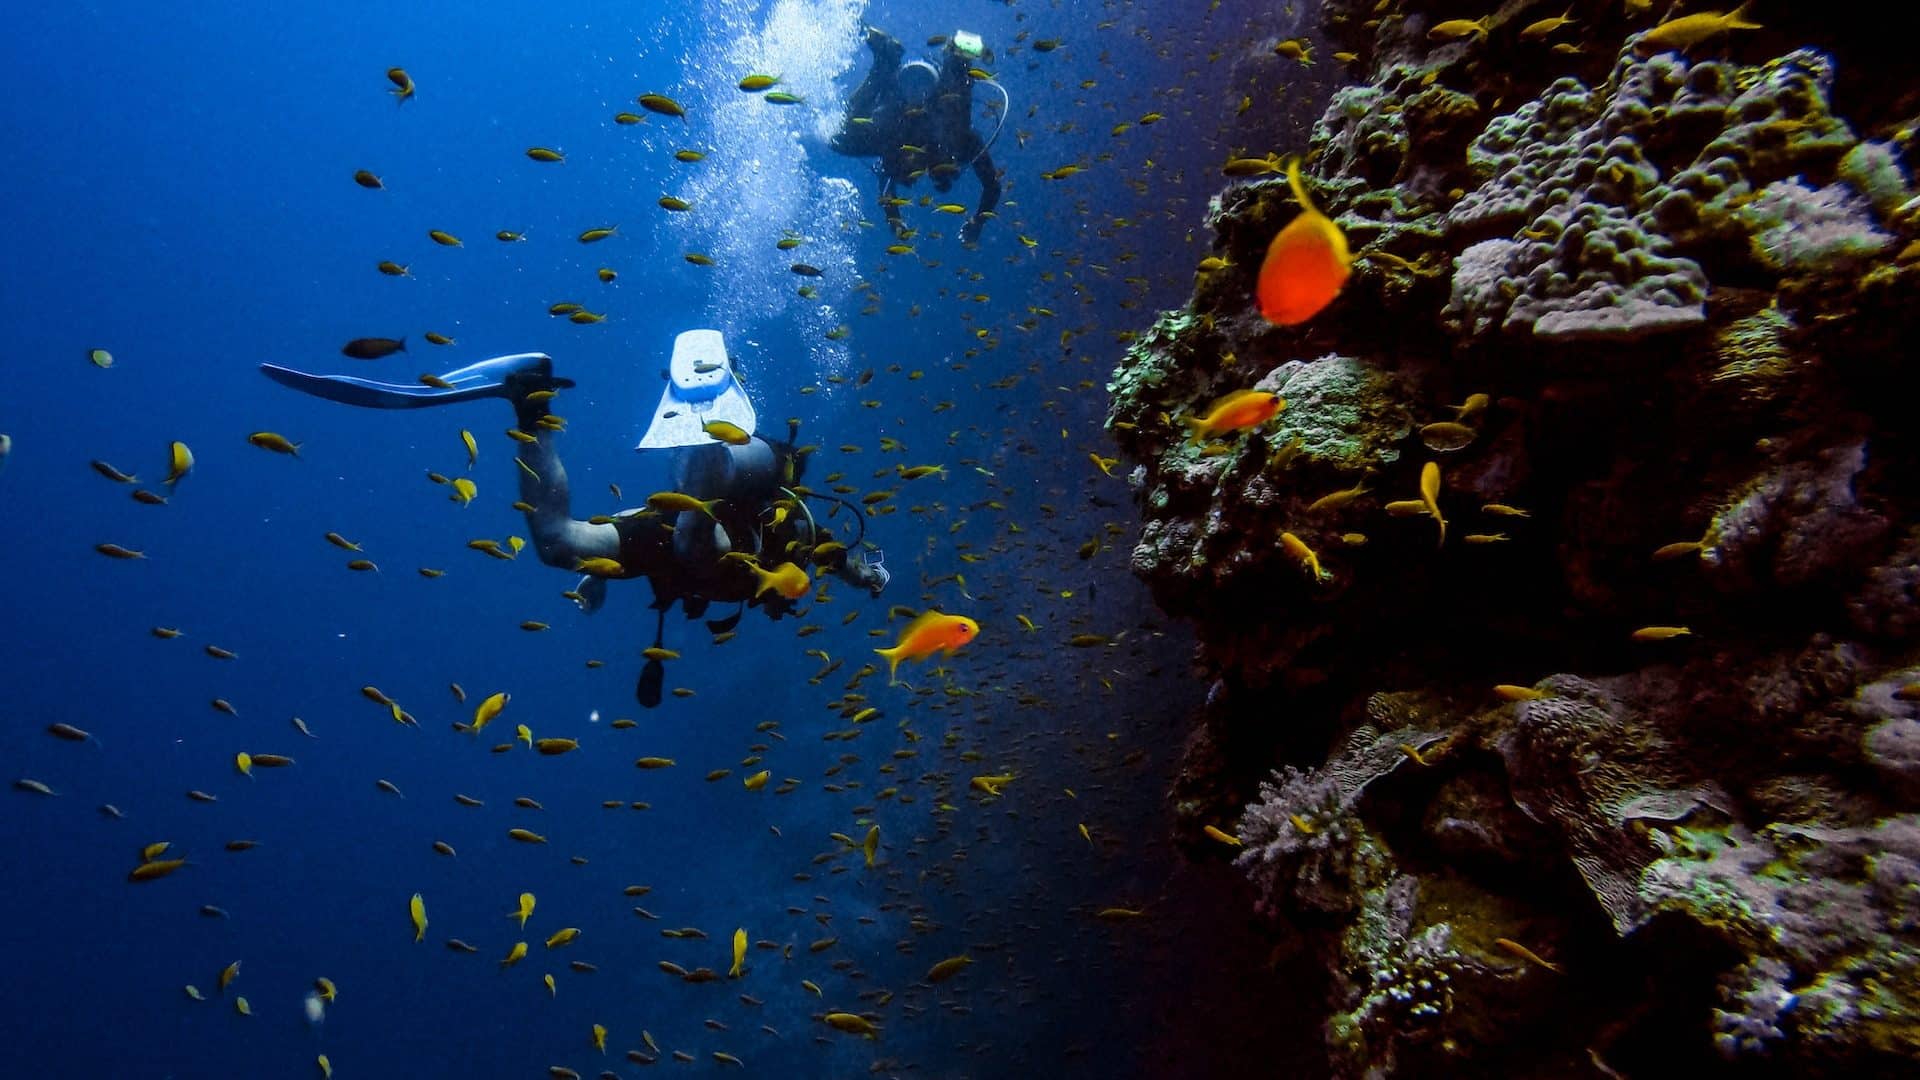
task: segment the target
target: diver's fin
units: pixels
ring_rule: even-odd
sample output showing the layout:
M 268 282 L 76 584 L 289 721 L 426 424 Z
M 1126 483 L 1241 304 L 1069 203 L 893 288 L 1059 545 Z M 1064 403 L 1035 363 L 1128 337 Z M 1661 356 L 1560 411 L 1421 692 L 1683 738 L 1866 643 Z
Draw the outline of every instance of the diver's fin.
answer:
M 572 388 L 573 381 L 551 375 L 552 359 L 541 353 L 523 353 L 489 359 L 437 376 L 440 385 L 386 383 L 349 375 L 317 375 L 271 364 L 261 364 L 261 371 L 272 380 L 313 396 L 360 407 L 391 409 L 421 408 L 493 397 L 515 400 L 534 390 Z
M 649 658 L 645 663 L 636 686 L 636 699 L 641 706 L 650 709 L 656 707 L 661 703 L 664 683 L 664 665 L 661 660 Z M 652 645 L 656 650 L 663 646 L 664 625 L 667 608 L 671 606 L 671 600 L 663 604 L 658 597 L 658 588 L 656 583 L 656 629 Z
M 758 426 L 755 411 L 735 372 L 720 330 L 696 329 L 676 335 L 667 383 L 637 450 L 713 446 L 716 438 L 705 431 L 704 424 L 714 421 L 725 421 L 752 435 Z
M 650 709 L 658 706 L 663 698 L 664 674 L 664 663 L 658 660 L 648 660 L 644 665 L 636 687 L 636 699 L 641 706 Z
M 732 615 L 716 620 L 708 620 L 705 624 L 710 633 L 717 634 L 732 630 L 738 625 L 746 609 L 743 604 L 740 609 Z
M 607 589 L 607 578 L 598 576 L 586 575 L 581 577 L 573 590 L 578 597 L 576 604 L 583 613 L 591 614 L 597 611 L 604 605 Z

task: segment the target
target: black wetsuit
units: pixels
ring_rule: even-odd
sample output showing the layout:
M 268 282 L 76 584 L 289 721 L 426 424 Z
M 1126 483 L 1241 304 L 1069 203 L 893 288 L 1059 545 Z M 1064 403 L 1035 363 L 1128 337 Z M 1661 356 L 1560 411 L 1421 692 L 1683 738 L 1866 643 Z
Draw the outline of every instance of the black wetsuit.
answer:
M 615 516 L 614 524 L 620 538 L 620 561 L 626 578 L 647 577 L 653 587 L 655 606 L 663 609 L 681 601 L 692 618 L 701 614 L 708 603 L 743 603 L 764 608 L 774 619 L 793 610 L 795 603 L 771 591 L 755 597 L 759 580 L 747 564 L 735 558 L 687 559 L 677 551 L 674 542 L 675 517 L 646 509 Z M 810 519 L 803 510 L 791 510 L 777 526 L 765 522 L 767 508 L 781 496 L 780 485 L 798 482 L 798 468 L 792 444 L 767 440 L 779 462 L 780 481 L 769 484 L 765 491 L 729 491 L 716 508 L 715 519 L 726 532 L 734 551 L 751 554 L 768 571 L 784 562 L 797 561 L 810 572 L 816 572 L 802 550 L 836 539 L 825 527 L 806 528 Z M 837 568 L 844 556 L 829 562 L 825 569 Z
M 914 184 L 922 175 L 931 177 L 937 190 L 947 192 L 969 162 L 982 189 L 974 220 L 995 210 L 1002 187 L 986 144 L 972 126 L 972 78 L 968 73 L 971 63 L 951 48 L 943 54 L 936 83 L 924 106 L 911 105 L 902 97 L 898 82 L 901 49 L 890 40 L 874 46 L 874 66 L 849 100 L 846 122 L 830 144 L 835 151 L 849 156 L 878 157 L 884 180 L 880 196 L 888 222 L 898 230 L 902 219 L 895 201 L 897 188 Z

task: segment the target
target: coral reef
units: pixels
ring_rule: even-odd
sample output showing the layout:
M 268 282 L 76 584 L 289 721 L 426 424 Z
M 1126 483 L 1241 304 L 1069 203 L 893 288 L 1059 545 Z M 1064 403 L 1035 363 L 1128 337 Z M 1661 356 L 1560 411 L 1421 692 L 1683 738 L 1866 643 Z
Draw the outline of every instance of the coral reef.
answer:
M 1910 1059 L 1920 1054 L 1920 956 L 1912 948 L 1920 917 L 1920 816 L 1900 815 L 1863 827 L 1832 829 L 1775 823 L 1756 835 L 1740 828 L 1703 832 L 1684 830 L 1666 840 L 1673 851 L 1649 867 L 1640 884 L 1641 896 L 1652 910 L 1677 914 L 1722 934 L 1750 957 L 1722 979 L 1724 1005 L 1713 1012 L 1714 1045 L 1726 1057 L 1764 1054 L 1793 1044 L 1796 1053 L 1819 1060 Z
M 1235 819 L 1256 907 L 1280 932 L 1305 936 L 1331 976 L 1323 1024 L 1336 1076 L 1666 1074 L 1692 1069 L 1854 1076 L 1897 1069 L 1920 1047 L 1920 526 L 1920 445 L 1912 441 L 1903 349 L 1920 329 L 1920 211 L 1906 161 L 1920 85 L 1873 91 L 1846 58 L 1888 55 L 1856 33 L 1810 34 L 1792 20 L 1687 52 L 1638 47 L 1657 17 L 1633 6 L 1582 4 L 1544 32 L 1564 5 L 1508 0 L 1478 32 L 1431 34 L 1441 8 L 1329 0 L 1326 28 L 1368 76 L 1334 92 L 1309 142 L 1308 187 L 1354 249 L 1354 274 L 1335 304 L 1303 327 L 1271 327 L 1255 315 L 1251 289 L 1267 243 L 1296 210 L 1282 179 L 1231 183 L 1208 211 L 1222 267 L 1200 274 L 1189 308 L 1161 316 L 1114 370 L 1109 428 L 1129 458 L 1143 525 L 1130 562 L 1166 612 L 1193 619 L 1212 691 L 1174 792 L 1179 829 Z M 1274 392 L 1286 408 L 1255 429 L 1195 442 L 1180 419 L 1241 388 Z

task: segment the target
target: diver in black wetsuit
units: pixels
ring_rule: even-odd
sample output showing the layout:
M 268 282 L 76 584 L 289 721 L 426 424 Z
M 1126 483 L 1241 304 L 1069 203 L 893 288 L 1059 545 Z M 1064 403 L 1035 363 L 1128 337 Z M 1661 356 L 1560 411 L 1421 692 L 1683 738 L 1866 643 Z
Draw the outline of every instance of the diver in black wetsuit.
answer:
M 568 478 L 553 443 L 559 425 L 546 422 L 550 392 L 575 384 L 552 374 L 552 360 L 539 352 L 500 357 L 435 377 L 432 386 L 381 383 L 352 376 L 314 375 L 272 365 L 261 365 L 269 378 L 315 396 L 365 407 L 396 409 L 427 407 L 490 397 L 504 397 L 514 406 L 518 430 L 533 437 L 518 443 L 519 491 L 534 549 L 545 564 L 577 571 L 589 560 L 614 560 L 619 569 L 597 566 L 575 586 L 578 606 L 590 613 L 602 605 L 608 579 L 648 578 L 658 614 L 654 644 L 660 645 L 666 611 L 678 602 L 690 618 L 701 617 L 712 603 L 739 603 L 741 611 L 707 626 L 716 633 L 733 628 L 747 607 L 759 607 L 772 619 L 794 611 L 795 601 L 762 586 L 749 561 L 769 572 L 785 562 L 822 569 L 877 596 L 890 579 L 879 550 L 864 544 L 864 513 L 849 503 L 858 532 L 843 542 L 815 519 L 805 500 L 837 498 L 794 490 L 804 463 L 791 441 L 752 436 L 739 446 L 717 441 L 701 428 L 706 416 L 753 428 L 753 413 L 715 331 L 691 331 L 677 341 L 670 381 L 640 448 L 670 448 L 673 490 L 703 501 L 719 500 L 712 511 L 629 510 L 598 521 L 573 518 Z M 649 707 L 659 702 L 663 672 L 659 661 L 649 661 L 642 674 L 638 697 Z
M 833 151 L 850 156 L 879 158 L 877 172 L 884 178 L 879 196 L 886 218 L 897 236 L 905 232 L 897 189 L 914 184 L 922 175 L 930 176 L 937 191 L 947 193 L 964 168 L 971 166 L 983 189 L 975 212 L 959 231 L 962 243 L 974 244 L 1000 198 L 1001 185 L 990 154 L 991 138 L 984 139 L 972 128 L 974 67 L 982 61 L 982 46 L 977 35 L 956 31 L 945 45 L 938 66 L 923 60 L 901 63 L 905 51 L 898 41 L 878 29 L 868 28 L 866 41 L 873 54 L 873 65 L 864 82 L 851 94 L 841 131 L 829 142 Z M 1006 103 L 1003 90 L 1001 123 Z

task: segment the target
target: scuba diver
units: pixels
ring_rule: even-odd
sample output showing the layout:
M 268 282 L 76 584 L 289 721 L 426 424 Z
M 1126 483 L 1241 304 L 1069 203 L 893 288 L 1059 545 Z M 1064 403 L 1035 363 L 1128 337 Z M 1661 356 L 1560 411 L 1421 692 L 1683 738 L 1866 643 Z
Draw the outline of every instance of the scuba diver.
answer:
M 649 507 L 585 521 L 572 517 L 568 479 L 552 440 L 562 424 L 548 415 L 553 392 L 576 384 L 554 374 L 551 358 L 539 352 L 496 357 L 413 384 L 390 384 L 347 375 L 315 375 L 265 363 L 260 370 L 276 382 L 324 399 L 370 408 L 405 409 L 453 404 L 488 397 L 506 398 L 516 411 L 520 504 L 538 556 L 547 565 L 586 572 L 570 596 L 589 614 L 602 606 L 608 579 L 648 578 L 657 615 L 654 646 L 661 647 L 666 612 L 679 602 L 689 619 L 701 617 L 712 603 L 738 603 L 741 610 L 706 625 L 714 634 L 732 630 L 748 606 L 761 607 L 771 619 L 792 612 L 809 585 L 802 567 L 817 566 L 877 597 L 890 578 L 879 549 L 866 544 L 862 509 L 835 496 L 795 489 L 805 461 L 793 446 L 797 420 L 782 442 L 755 435 L 756 417 L 718 331 L 702 329 L 678 334 L 660 401 L 636 450 L 668 449 L 672 490 L 649 498 Z M 849 541 L 839 540 L 812 515 L 807 499 L 834 501 L 852 510 L 856 531 Z M 659 659 L 648 659 L 636 695 L 647 708 L 658 704 L 665 671 Z
M 904 48 L 897 40 L 876 28 L 868 27 L 866 41 L 874 62 L 864 82 L 851 94 L 841 131 L 829 142 L 832 149 L 847 156 L 880 158 L 874 170 L 883 178 L 879 199 L 896 237 L 907 231 L 898 208 L 905 201 L 896 192 L 927 174 L 939 192 L 946 193 L 964 168 L 971 166 L 982 187 L 977 210 L 959 231 L 962 243 L 973 245 L 997 204 L 1002 189 L 989 151 L 1005 121 L 1009 102 L 1005 90 L 997 82 L 971 74 L 983 60 L 984 46 L 978 34 L 955 30 L 944 47 L 938 65 L 923 58 L 903 63 Z M 978 81 L 1001 95 L 994 133 L 984 139 L 973 129 L 973 86 Z

